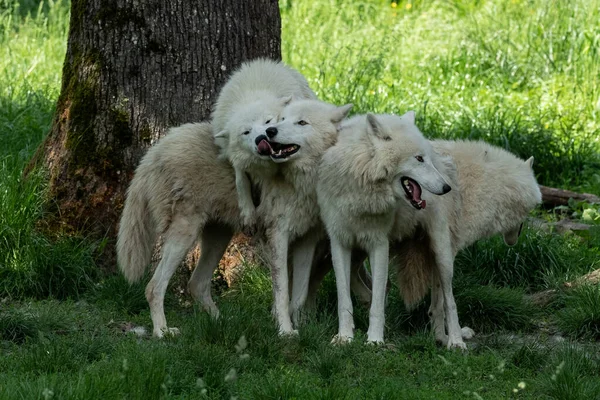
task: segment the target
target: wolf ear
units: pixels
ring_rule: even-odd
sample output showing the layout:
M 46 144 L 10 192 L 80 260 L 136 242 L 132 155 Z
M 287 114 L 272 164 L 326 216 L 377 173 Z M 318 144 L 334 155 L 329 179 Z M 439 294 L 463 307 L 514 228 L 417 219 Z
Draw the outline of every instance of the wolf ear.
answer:
M 383 126 L 375 115 L 371 113 L 368 113 L 366 118 L 367 120 L 367 130 L 369 134 L 383 140 L 390 140 L 389 135 L 385 131 Z
M 351 104 L 347 104 L 336 108 L 333 112 L 331 116 L 331 121 L 335 124 L 340 123 L 347 115 L 352 108 L 354 106 Z
M 227 136 L 227 131 L 225 130 L 221 130 L 221 131 L 215 134 L 214 133 L 214 138 L 222 138 Z
M 530 167 L 528 168 L 532 169 L 534 161 L 534 157 L 532 155 L 530 158 L 525 161 L 525 163 Z
M 281 98 L 280 97 L 281 105 L 284 107 L 288 105 L 294 98 L 293 96 L 286 96 Z
M 406 112 L 405 114 L 401 116 L 402 119 L 410 123 L 411 124 L 415 124 L 415 111 L 411 111 L 413 110 Z

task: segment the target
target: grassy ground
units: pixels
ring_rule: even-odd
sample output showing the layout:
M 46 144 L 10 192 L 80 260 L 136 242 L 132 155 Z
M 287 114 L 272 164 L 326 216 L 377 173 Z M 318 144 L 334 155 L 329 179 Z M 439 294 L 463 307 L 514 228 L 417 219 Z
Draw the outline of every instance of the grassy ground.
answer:
M 170 290 L 166 318 L 183 332 L 179 338 L 157 341 L 125 332 L 133 326 L 149 326 L 150 320 L 142 285 L 129 287 L 120 276 L 101 276 L 94 264 L 95 245 L 81 238 L 45 237 L 35 226 L 44 209 L 44 181 L 36 176 L 24 181 L 20 173 L 49 128 L 58 92 L 68 24 L 68 3 L 0 0 L 0 399 L 31 398 L 229 398 L 368 399 L 521 398 L 587 399 L 599 397 L 600 288 L 592 285 L 566 291 L 562 285 L 600 266 L 600 232 L 560 236 L 527 229 L 516 247 L 507 249 L 499 238 L 483 241 L 461 253 L 457 260 L 456 293 L 461 321 L 478 332 L 467 356 L 436 347 L 426 325 L 426 304 L 407 313 L 392 287 L 387 308 L 387 346 L 379 348 L 362 345 L 368 313 L 364 306 L 356 309 L 358 340 L 348 347 L 333 347 L 328 344 L 336 329 L 334 281 L 329 277 L 322 290 L 317 314 L 304 327 L 298 340 L 278 339 L 270 313 L 270 283 L 265 269 L 250 267 L 235 287 L 222 292 L 218 302 L 224 317 L 216 322 L 189 305 L 189 297 Z M 490 1 L 425 2 L 333 1 L 296 2 L 281 0 L 284 59 L 302 71 L 323 99 L 337 103 L 354 102 L 356 111 L 399 112 L 416 108 L 421 128 L 432 137 L 481 138 L 505 147 L 524 157 L 534 154 L 540 183 L 600 194 L 599 156 L 600 68 L 600 2 Z M 569 215 L 599 225 L 598 205 L 574 204 L 567 208 L 535 212 L 536 217 L 552 221 Z M 543 308 L 529 301 L 529 294 L 556 289 L 556 296 Z

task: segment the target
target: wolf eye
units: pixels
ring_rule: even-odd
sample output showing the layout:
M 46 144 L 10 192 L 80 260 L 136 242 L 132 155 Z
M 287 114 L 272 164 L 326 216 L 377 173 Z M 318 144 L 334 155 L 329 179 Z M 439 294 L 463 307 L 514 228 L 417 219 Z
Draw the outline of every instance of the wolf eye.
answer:
M 420 162 L 424 162 L 424 160 L 422 156 L 415 156 L 416 159 L 418 159 L 416 160 Z
M 250 132 L 248 129 L 247 131 L 245 131 L 241 134 L 245 135 L 248 135 Z
M 285 119 L 285 117 L 283 117 L 282 116 L 281 121 L 284 121 Z
M 305 126 L 303 125 L 308 125 L 308 123 L 306 121 L 302 120 L 301 120 L 297 122 L 299 124 L 297 125 Z
M 271 121 L 271 119 L 270 119 L 266 121 L 265 124 L 269 124 Z

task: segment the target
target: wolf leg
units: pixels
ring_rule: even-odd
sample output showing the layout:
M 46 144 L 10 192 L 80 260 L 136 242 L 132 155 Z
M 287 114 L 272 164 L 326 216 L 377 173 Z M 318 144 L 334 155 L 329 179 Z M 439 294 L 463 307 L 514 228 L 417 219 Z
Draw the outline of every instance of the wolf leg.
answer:
M 369 254 L 369 259 L 371 263 L 373 278 L 373 292 L 370 311 L 368 335 L 368 342 L 375 343 L 383 343 L 384 339 L 385 313 L 385 301 L 388 276 L 389 262 L 389 241 L 385 240 L 377 244 L 370 249 Z
M 219 311 L 213 300 L 211 293 L 211 282 L 212 276 L 230 241 L 233 235 L 232 229 L 225 225 L 215 223 L 205 226 L 201 235 L 201 250 L 200 257 L 196 266 L 188 283 L 188 289 L 195 300 L 208 312 L 214 317 L 219 317 Z
M 167 328 L 166 318 L 164 312 L 164 298 L 169 281 L 178 266 L 197 238 L 197 233 L 201 224 L 200 219 L 196 218 L 184 217 L 179 215 L 174 218 L 166 234 L 165 233 L 161 260 L 157 267 L 153 276 L 146 288 L 146 295 L 150 308 L 151 316 L 153 324 L 153 335 L 160 338 L 165 334 L 176 334 L 180 332 L 175 328 Z
M 439 277 L 439 273 L 437 267 L 432 273 L 431 302 L 428 313 L 434 334 L 437 341 L 445 345 L 448 343 L 448 337 L 445 331 L 445 323 L 444 300 L 443 293 Z
M 274 298 L 274 311 L 278 324 L 280 335 L 284 335 L 297 334 L 292 325 L 289 305 L 290 301 L 289 290 L 289 280 L 287 263 L 289 243 L 289 235 L 287 230 L 276 228 L 270 231 L 269 239 L 271 275 L 272 279 Z
M 452 252 L 449 230 L 447 226 L 443 226 L 442 229 L 433 231 L 431 238 L 432 247 L 434 251 L 436 260 L 438 276 L 443 296 L 443 303 L 448 336 L 447 348 L 457 348 L 466 350 L 466 346 L 462 338 L 461 330 L 458 319 L 456 304 L 454 299 L 452 286 L 454 258 Z
M 338 299 L 338 308 L 339 328 L 338 333 L 332 340 L 333 343 L 343 343 L 351 341 L 353 337 L 354 322 L 353 321 L 353 308 L 350 293 L 350 277 L 351 249 L 346 247 L 334 238 L 331 238 L 331 247 L 333 266 L 336 279 L 336 284 Z
M 291 312 L 293 322 L 296 327 L 300 324 L 302 309 L 307 299 L 311 274 L 311 269 L 315 251 L 318 240 L 318 235 L 314 234 L 308 233 L 294 244 L 292 250 L 292 268 L 293 272 L 292 281 Z
M 443 296 L 437 270 L 434 270 L 432 278 L 432 289 L 431 304 L 429 310 L 429 316 L 436 340 L 443 345 L 447 345 L 448 341 L 448 337 L 445 330 L 444 305 Z M 466 326 L 461 328 L 461 335 L 464 340 L 472 339 L 475 335 L 474 330 Z
M 256 222 L 256 210 L 252 198 L 252 193 L 251 182 L 245 171 L 236 169 L 235 172 L 236 180 L 236 187 L 238 198 L 238 202 L 241 216 L 244 226 L 252 230 Z

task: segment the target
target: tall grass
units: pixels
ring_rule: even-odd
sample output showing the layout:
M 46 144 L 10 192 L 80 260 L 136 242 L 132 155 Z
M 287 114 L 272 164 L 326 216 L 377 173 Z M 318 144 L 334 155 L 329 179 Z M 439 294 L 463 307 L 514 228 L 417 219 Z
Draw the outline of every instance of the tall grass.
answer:
M 44 211 L 44 177 L 36 172 L 24 180 L 21 172 L 50 128 L 54 110 L 54 103 L 58 94 L 61 68 L 66 48 L 66 35 L 68 27 L 68 3 L 63 1 L 21 2 L 3 0 L 0 4 L 0 231 L 0 292 L 5 296 L 43 298 L 49 296 L 60 298 L 80 295 L 90 287 L 97 273 L 94 265 L 93 248 L 84 240 L 73 238 L 49 238 L 40 233 L 36 226 Z
M 583 0 L 568 2 L 549 2 L 541 0 L 504 2 L 466 0 L 451 2 L 441 1 L 379 1 L 353 2 L 334 0 L 299 2 L 282 0 L 283 36 L 282 44 L 284 59 L 306 74 L 310 83 L 324 100 L 339 103 L 353 102 L 356 112 L 402 112 L 408 109 L 417 109 L 423 131 L 434 137 L 482 139 L 504 147 L 524 157 L 535 156 L 535 169 L 541 183 L 600 192 L 599 156 L 600 142 L 600 48 L 600 2 Z

